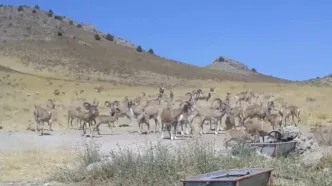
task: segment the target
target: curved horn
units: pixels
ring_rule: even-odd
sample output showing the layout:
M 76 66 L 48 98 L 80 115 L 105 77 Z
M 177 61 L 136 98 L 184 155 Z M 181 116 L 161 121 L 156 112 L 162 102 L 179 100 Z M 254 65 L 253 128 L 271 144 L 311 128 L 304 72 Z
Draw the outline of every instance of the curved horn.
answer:
M 109 107 L 111 103 L 109 101 L 105 101 L 104 104 L 105 105 L 108 107 Z
M 189 101 L 185 100 L 186 101 L 181 102 L 179 106 L 181 108 L 184 103 L 189 103 L 187 104 L 192 105 Z
M 268 136 L 272 137 L 274 137 L 270 134 L 275 133 L 277 134 L 277 139 L 279 139 L 280 140 L 282 136 L 281 132 L 277 130 L 274 130 L 270 132 L 269 131 Z
M 184 95 L 188 95 L 192 96 L 192 93 L 189 92 Z
M 113 104 L 118 106 L 120 102 L 116 100 L 113 102 Z
M 218 101 L 219 102 L 219 106 L 221 106 L 222 102 L 223 101 L 219 98 L 214 98 L 211 103 L 211 107 L 213 105 L 214 101 Z
M 92 105 L 88 102 L 84 102 L 83 105 L 86 109 L 90 108 L 91 106 Z

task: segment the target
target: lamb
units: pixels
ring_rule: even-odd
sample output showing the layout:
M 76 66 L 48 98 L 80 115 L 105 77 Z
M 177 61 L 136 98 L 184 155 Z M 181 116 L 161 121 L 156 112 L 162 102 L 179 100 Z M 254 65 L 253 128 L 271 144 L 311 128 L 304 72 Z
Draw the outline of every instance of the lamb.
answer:
M 99 115 L 95 118 L 96 122 L 96 124 L 95 128 L 100 136 L 99 127 L 102 124 L 108 124 L 109 130 L 109 134 L 113 133 L 112 132 L 112 128 L 111 127 L 114 127 L 114 122 L 118 120 L 117 114 L 114 110 L 114 112 L 110 113 L 110 115 Z M 112 126 L 111 125 L 112 122 Z
M 280 112 L 282 116 L 284 119 L 284 126 L 286 126 L 286 119 L 289 119 L 289 116 L 292 116 L 292 120 L 295 126 L 300 123 L 301 119 L 300 118 L 300 108 L 298 106 L 292 105 L 288 105 L 290 106 L 287 106 L 281 109 Z M 295 122 L 294 117 L 298 118 L 297 119 L 297 123 Z
M 146 119 L 145 123 L 147 123 L 148 127 L 150 126 L 149 121 L 149 120 L 153 119 L 155 123 L 154 133 L 155 132 L 157 131 L 157 127 L 159 123 L 158 119 L 158 115 L 160 111 L 160 109 L 158 106 L 154 105 L 149 105 L 148 103 L 144 104 L 142 103 L 138 105 L 134 104 L 132 107 L 134 114 L 134 115 L 137 119 L 139 123 L 139 121 L 141 118 L 142 117 L 142 113 L 144 113 L 144 116 L 148 117 L 143 119 Z M 140 127 L 140 123 L 137 124 L 139 124 L 139 128 Z
M 50 112 L 38 105 L 34 105 L 35 109 L 34 114 L 34 116 L 36 124 L 35 130 L 37 134 L 38 130 L 38 125 L 42 124 L 41 136 L 42 135 L 44 134 L 44 122 L 47 122 L 49 126 L 49 130 L 52 131 L 52 113 Z
M 203 134 L 203 126 L 205 121 L 210 120 L 214 120 L 215 124 L 215 133 L 217 136 L 220 127 L 220 123 L 217 121 L 221 121 L 221 120 L 226 113 L 226 108 L 229 108 L 218 98 L 216 98 L 220 103 L 221 106 L 219 107 L 220 109 L 202 108 L 197 108 L 196 106 L 197 116 L 200 117 L 200 134 Z
M 228 130 L 227 130 L 225 134 L 224 145 L 226 148 L 229 147 L 229 142 L 234 140 L 235 141 L 240 141 L 249 140 L 251 142 L 253 141 L 252 136 L 244 129 L 230 129 Z
M 71 108 L 68 110 L 67 119 L 67 129 L 69 129 L 69 124 L 72 128 L 73 127 L 72 122 L 75 118 L 76 120 L 76 124 L 78 127 L 79 118 L 81 110 L 81 107 L 77 107 L 75 108 Z
M 262 137 L 264 143 L 264 137 L 266 136 L 270 136 L 270 133 L 275 132 L 273 133 L 277 133 L 279 139 L 280 137 L 281 139 L 281 133 L 282 132 L 278 131 L 282 129 L 276 130 L 274 130 L 271 124 L 266 120 L 258 120 L 257 118 L 255 119 L 251 119 L 247 120 L 244 124 L 246 131 L 252 135 L 257 135 L 257 133 L 259 137 Z

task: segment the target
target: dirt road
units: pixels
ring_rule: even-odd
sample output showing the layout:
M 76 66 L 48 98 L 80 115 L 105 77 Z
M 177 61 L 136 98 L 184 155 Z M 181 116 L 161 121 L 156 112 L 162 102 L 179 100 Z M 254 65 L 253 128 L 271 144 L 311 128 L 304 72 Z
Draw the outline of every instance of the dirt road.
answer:
M 11 133 L 9 132 L 0 132 L 0 151 L 18 151 L 28 149 L 44 149 L 67 148 L 76 148 L 82 145 L 86 140 L 92 140 L 88 137 L 81 137 L 81 131 L 70 130 L 66 132 L 54 131 L 50 132 L 50 135 L 41 136 L 31 131 L 23 131 Z M 103 135 L 97 135 L 93 138 L 97 143 L 101 145 L 101 152 L 107 152 L 111 149 L 117 148 L 118 146 L 123 147 L 131 147 L 135 148 L 143 146 L 151 142 L 153 144 L 159 142 L 168 144 L 175 145 L 184 141 L 188 140 L 192 140 L 192 138 L 186 137 L 179 137 L 179 139 L 172 141 L 169 139 L 161 139 L 161 133 L 156 133 L 144 134 L 132 133 L 125 131 L 114 131 L 111 135 L 107 134 Z M 200 138 L 205 141 L 216 141 L 216 148 L 221 148 L 224 137 L 223 131 L 222 133 L 216 136 L 213 134 L 208 134 L 201 136 L 196 136 Z M 165 133 L 165 137 L 167 137 L 167 133 Z

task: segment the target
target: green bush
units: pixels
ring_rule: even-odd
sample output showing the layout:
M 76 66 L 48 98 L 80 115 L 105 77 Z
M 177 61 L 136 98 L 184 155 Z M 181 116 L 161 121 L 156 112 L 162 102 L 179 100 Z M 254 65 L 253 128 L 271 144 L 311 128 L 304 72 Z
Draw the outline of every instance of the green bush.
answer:
M 53 13 L 54 14 L 52 10 L 50 9 L 47 14 L 49 18 L 50 17 L 53 17 Z
M 94 35 L 95 40 L 100 40 L 101 39 L 99 35 L 97 34 Z
M 61 16 L 55 15 L 54 18 L 55 19 L 62 21 L 63 19 L 63 17 Z
M 153 49 L 149 49 L 148 52 L 148 53 L 153 54 L 154 54 L 154 53 Z
M 229 155 L 221 155 L 215 148 L 216 144 L 209 142 L 205 142 L 196 140 L 180 143 L 175 147 L 162 143 L 153 144 L 149 143 L 145 144 L 146 149 L 140 149 L 124 148 L 112 149 L 108 154 L 111 160 L 93 172 L 87 172 L 86 168 L 90 163 L 100 162 L 105 154 L 101 154 L 99 150 L 100 146 L 92 142 L 86 145 L 83 151 L 80 152 L 77 162 L 80 164 L 75 169 L 62 167 L 54 173 L 51 179 L 56 181 L 67 182 L 85 182 L 94 185 L 122 185 L 156 185 L 160 186 L 177 185 L 182 185 L 180 181 L 186 177 L 218 170 L 223 169 L 246 168 L 273 168 L 273 174 L 279 176 L 273 180 L 276 185 L 319 185 L 326 186 L 331 185 L 332 179 L 332 169 L 325 170 L 324 167 L 306 168 L 302 167 L 297 156 L 291 156 L 287 158 L 281 157 L 277 159 L 267 159 L 256 155 L 249 150 L 248 145 L 241 143 L 234 147 L 232 152 L 233 156 Z M 326 163 L 322 162 L 322 166 L 332 166 Z
M 142 48 L 139 44 L 136 49 L 136 51 L 141 52 L 144 50 Z
M 23 11 L 23 6 L 21 4 L 18 8 L 18 11 Z
M 113 41 L 114 40 L 114 36 L 108 33 L 106 36 L 106 39 L 110 41 Z

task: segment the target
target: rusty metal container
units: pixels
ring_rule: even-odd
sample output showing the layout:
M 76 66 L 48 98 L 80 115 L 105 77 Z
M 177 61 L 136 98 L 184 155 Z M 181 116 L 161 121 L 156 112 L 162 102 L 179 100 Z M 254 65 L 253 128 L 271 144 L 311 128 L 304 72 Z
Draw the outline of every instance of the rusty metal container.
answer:
M 214 172 L 199 175 L 191 177 L 188 179 L 182 181 L 184 186 L 273 186 L 272 179 L 272 169 L 231 169 L 229 170 L 222 170 Z
M 266 143 L 251 143 L 251 146 L 255 149 L 259 151 L 263 154 L 273 157 L 284 156 L 286 156 L 291 152 L 295 151 L 296 143 L 298 142 L 294 141 L 289 141 L 287 142 Z

